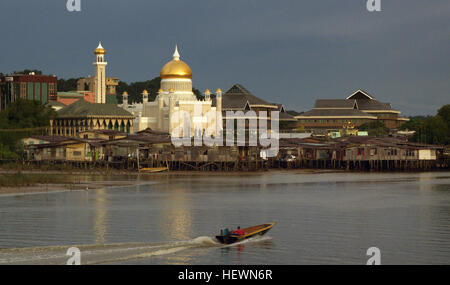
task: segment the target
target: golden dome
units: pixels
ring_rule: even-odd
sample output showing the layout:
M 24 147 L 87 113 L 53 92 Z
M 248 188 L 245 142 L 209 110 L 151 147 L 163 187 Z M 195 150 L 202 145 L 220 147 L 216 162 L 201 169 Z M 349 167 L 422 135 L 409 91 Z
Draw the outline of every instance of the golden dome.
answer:
M 161 79 L 170 78 L 185 78 L 192 79 L 192 72 L 189 66 L 184 62 L 180 60 L 180 56 L 176 46 L 175 52 L 173 56 L 173 60 L 165 64 L 161 70 L 160 75 Z
M 222 91 L 219 87 L 216 91 L 216 93 L 222 92 Z
M 106 54 L 106 51 L 102 46 L 100 41 L 98 47 L 94 50 L 94 54 L 98 55 L 101 54 Z
M 98 55 L 101 54 L 106 54 L 106 53 L 105 49 L 95 49 L 94 54 Z
M 160 76 L 162 79 L 169 78 L 186 78 L 191 79 L 192 77 L 192 72 L 190 68 L 187 64 L 180 60 L 176 61 L 177 60 L 173 60 L 169 62 L 161 69 Z
M 148 94 L 148 91 L 144 89 L 142 93 L 143 94 Z

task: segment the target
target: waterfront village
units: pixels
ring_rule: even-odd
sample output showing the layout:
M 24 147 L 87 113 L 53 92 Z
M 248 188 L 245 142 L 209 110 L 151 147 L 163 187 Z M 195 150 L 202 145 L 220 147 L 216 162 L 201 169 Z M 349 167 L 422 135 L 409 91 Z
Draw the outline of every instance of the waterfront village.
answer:
M 106 51 L 100 43 L 95 50 L 95 76 L 78 79 L 77 89 L 69 92 L 58 92 L 57 77 L 31 73 L 5 75 L 0 78 L 1 112 L 11 103 L 20 99 L 35 100 L 54 109 L 56 114 L 40 132 L 20 139 L 19 143 L 22 150 L 21 163 L 25 165 L 70 165 L 84 169 L 98 168 L 113 169 L 124 169 L 144 172 L 181 170 L 248 171 L 278 168 L 309 168 L 355 170 L 421 170 L 449 168 L 449 150 L 447 146 L 414 142 L 409 139 L 414 132 L 398 129 L 403 123 L 410 121 L 388 103 L 378 101 L 370 92 L 361 89 L 337 98 L 318 99 L 311 110 L 295 114 L 288 112 L 282 102 L 269 102 L 258 97 L 241 84 L 235 84 L 224 92 L 219 87 L 215 91 L 205 90 L 200 98 L 193 93 L 192 71 L 187 63 L 183 62 L 176 46 L 172 59 L 163 66 L 160 72 L 160 88 L 151 102 L 149 90 L 141 90 L 140 102 L 130 102 L 128 93 L 117 94 L 119 79 L 115 77 L 106 77 Z M 277 152 L 273 155 L 267 155 L 268 145 L 252 144 L 248 138 L 250 134 L 258 133 L 262 118 L 267 121 L 268 133 L 275 133 L 273 126 L 277 126 Z M 381 123 L 390 131 L 388 135 L 374 136 L 360 129 L 362 125 Z M 213 145 L 195 144 L 195 136 L 207 134 L 214 138 L 220 138 L 221 143 Z M 191 143 L 175 146 L 171 135 L 181 126 L 185 127 L 177 132 Z M 236 114 L 246 114 L 242 124 L 236 124 L 240 117 Z M 229 124 L 234 124 L 235 133 L 227 133 Z M 240 140 L 239 133 L 244 135 L 244 139 Z

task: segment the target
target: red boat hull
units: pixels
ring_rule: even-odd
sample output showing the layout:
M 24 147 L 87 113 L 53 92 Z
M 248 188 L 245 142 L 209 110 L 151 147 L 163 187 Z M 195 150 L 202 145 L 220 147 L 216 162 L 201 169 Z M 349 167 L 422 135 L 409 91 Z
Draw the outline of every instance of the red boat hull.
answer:
M 230 244 L 244 240 L 255 236 L 262 235 L 263 235 L 269 231 L 275 224 L 276 223 L 266 223 L 268 224 L 264 224 L 241 229 L 244 233 L 244 234 L 240 236 L 236 234 L 231 233 L 226 235 L 220 235 L 216 236 L 216 239 L 220 242 L 224 244 Z

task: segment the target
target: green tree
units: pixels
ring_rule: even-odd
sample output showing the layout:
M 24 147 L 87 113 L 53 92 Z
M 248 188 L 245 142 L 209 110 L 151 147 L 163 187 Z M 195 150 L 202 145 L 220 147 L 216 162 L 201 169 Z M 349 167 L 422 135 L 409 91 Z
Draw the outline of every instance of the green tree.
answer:
M 450 144 L 449 130 L 447 125 L 440 115 L 435 116 L 431 116 L 427 118 L 413 136 L 412 140 L 416 142 L 431 144 L 446 145 Z
M 24 69 L 26 70 L 18 71 L 14 71 L 13 74 L 29 74 L 33 72 L 36 75 L 41 75 L 44 73 L 40 70 L 34 69 Z
M 203 100 L 204 98 L 204 94 L 202 94 L 202 92 L 194 87 L 193 88 L 193 92 L 197 99 L 199 100 Z M 212 98 L 216 96 L 211 96 L 211 98 Z
M 141 94 L 143 90 L 147 90 L 149 94 L 149 101 L 154 101 L 160 88 L 161 77 L 156 77 L 152 79 L 147 81 L 133 82 L 129 84 L 123 81 L 119 81 L 117 88 L 117 99 L 119 104 L 123 103 L 122 102 L 122 95 L 125 90 L 128 94 L 128 101 L 130 104 L 135 103 L 142 103 L 142 96 Z M 193 87 L 193 93 L 196 95 L 197 99 L 201 99 L 205 96 L 197 89 Z
M 17 149 L 17 144 L 20 139 L 33 135 L 46 133 L 46 128 L 49 124 L 50 120 L 56 116 L 56 112 L 52 108 L 44 106 L 38 101 L 20 99 L 9 104 L 6 109 L 0 112 L 0 143 L 2 151 L 7 152 L 15 152 Z
M 304 112 L 298 112 L 294 110 L 287 110 L 286 112 L 291 115 L 294 116 L 302 115 Z
M 63 79 L 61 78 L 57 80 L 57 91 L 62 92 L 74 91 L 77 90 L 77 81 L 81 78 L 75 78 Z
M 402 124 L 399 128 L 401 130 L 418 130 L 423 124 L 427 117 L 421 116 L 412 116 L 414 117 L 409 117 L 410 120 Z
M 411 130 L 415 132 L 410 140 L 415 142 L 431 144 L 450 145 L 450 105 L 448 104 L 441 107 L 438 111 L 436 116 L 431 116 L 425 117 L 421 116 L 411 117 L 409 122 L 405 122 L 400 128 L 402 130 Z
M 129 84 L 123 81 L 119 81 L 119 85 L 117 87 L 117 99 L 119 103 L 122 103 L 122 95 L 125 90 L 128 94 L 128 100 L 130 104 L 135 103 L 142 103 L 142 96 L 141 94 L 143 90 L 147 90 L 149 94 L 149 101 L 153 101 L 155 99 L 159 89 L 160 89 L 160 78 L 156 77 L 151 80 L 138 82 L 133 82 Z
M 438 111 L 437 115 L 441 117 L 446 124 L 449 130 L 450 130 L 450 104 L 448 104 L 443 106 L 438 110 Z
M 10 150 L 9 146 L 5 145 L 4 145 L 0 143 L 0 159 L 10 159 L 8 160 L 14 159 L 14 160 L 19 158 L 19 155 L 16 153 Z
M 368 123 L 365 123 L 359 126 L 358 129 L 358 130 L 363 131 L 367 131 L 370 136 L 379 136 L 388 135 L 390 132 L 389 128 L 386 127 L 384 123 L 379 120 L 376 120 L 376 121 Z

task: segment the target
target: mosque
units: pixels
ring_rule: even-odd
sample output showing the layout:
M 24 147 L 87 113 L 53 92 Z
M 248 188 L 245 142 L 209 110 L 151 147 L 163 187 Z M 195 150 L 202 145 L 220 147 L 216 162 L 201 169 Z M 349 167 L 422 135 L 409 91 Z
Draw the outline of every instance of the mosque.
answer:
M 168 133 L 173 137 L 185 137 L 202 136 L 219 138 L 228 118 L 226 112 L 249 111 L 265 111 L 272 121 L 270 111 L 276 110 L 280 111 L 279 121 L 295 121 L 297 120 L 285 112 L 283 105 L 269 103 L 255 96 L 240 84 L 235 84 L 226 92 L 222 93 L 219 87 L 215 92 L 214 97 L 207 88 L 202 99 L 198 99 L 193 90 L 192 71 L 188 64 L 181 60 L 177 45 L 173 54 L 173 58 L 163 66 L 160 72 L 160 88 L 154 101 L 149 101 L 150 94 L 146 90 L 142 90 L 142 103 L 135 103 L 129 104 L 127 91 L 122 94 L 123 104 L 118 104 L 107 99 L 115 95 L 115 85 L 110 84 L 106 75 L 106 69 L 107 63 L 105 59 L 106 51 L 100 43 L 94 51 L 95 57 L 95 76 L 78 82 L 81 86 L 88 85 L 90 92 L 84 92 L 92 95 L 88 98 L 83 94 L 68 94 L 77 97 L 67 104 L 69 98 L 65 98 L 67 106 L 60 106 L 57 117 L 51 121 L 51 133 L 68 136 L 78 135 L 81 131 L 92 130 L 115 130 L 120 132 L 133 133 L 149 129 L 155 131 Z
M 152 130 L 166 132 L 178 137 L 191 137 L 195 135 L 204 134 L 211 136 L 216 136 L 222 132 L 222 91 L 217 88 L 216 97 L 214 104 L 210 96 L 211 92 L 205 89 L 204 100 L 199 100 L 193 92 L 192 75 L 192 70 L 188 65 L 180 59 L 180 55 L 176 45 L 173 59 L 164 65 L 160 72 L 161 84 L 158 94 L 153 102 L 149 102 L 149 93 L 145 90 L 142 92 L 143 102 L 139 103 L 128 104 L 128 95 L 125 91 L 123 94 L 123 104 L 117 105 L 136 116 L 133 123 L 133 132 L 137 132 L 149 128 Z

